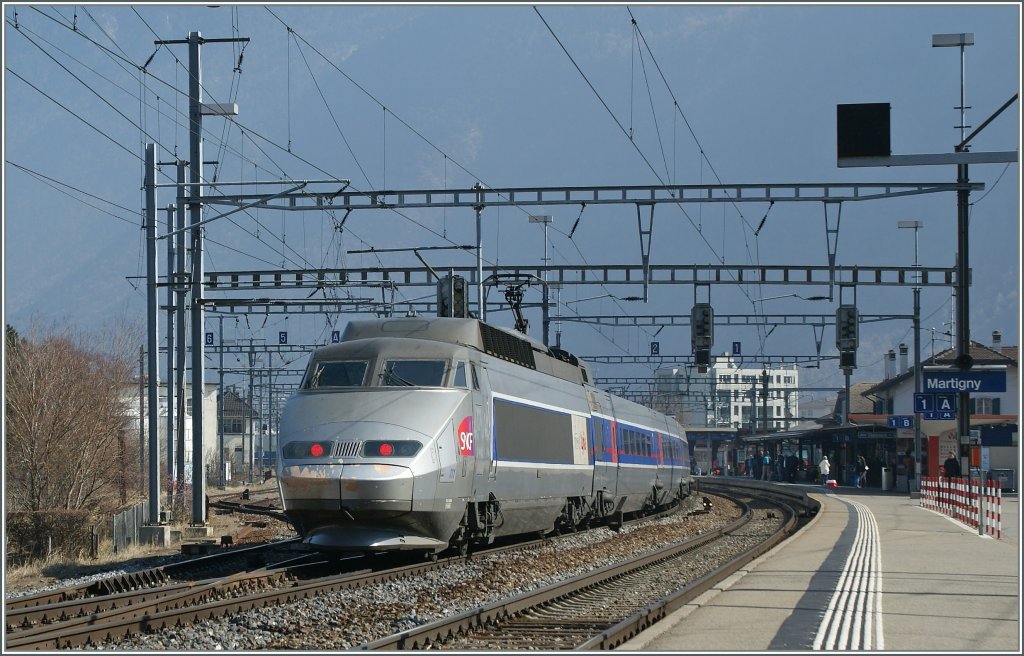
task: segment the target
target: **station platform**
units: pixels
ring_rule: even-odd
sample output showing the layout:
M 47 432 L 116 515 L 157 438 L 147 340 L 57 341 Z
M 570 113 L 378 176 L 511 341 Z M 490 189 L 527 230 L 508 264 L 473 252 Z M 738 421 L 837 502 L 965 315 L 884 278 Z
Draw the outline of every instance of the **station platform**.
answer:
M 924 508 L 906 493 L 842 487 L 827 490 L 819 485 L 797 485 L 822 502 L 821 510 L 804 529 L 689 605 L 683 607 L 617 649 L 625 651 L 668 652 L 829 650 L 833 651 L 986 652 L 1021 653 L 1021 608 L 1019 506 L 1016 495 L 1002 498 L 1002 536 L 997 539 L 939 513 Z

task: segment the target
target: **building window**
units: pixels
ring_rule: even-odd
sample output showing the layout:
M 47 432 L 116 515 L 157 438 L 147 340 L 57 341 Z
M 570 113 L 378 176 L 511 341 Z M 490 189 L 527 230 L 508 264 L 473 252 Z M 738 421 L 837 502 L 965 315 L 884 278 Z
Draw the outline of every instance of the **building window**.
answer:
M 971 414 L 988 415 L 996 415 L 1000 414 L 1000 398 L 983 397 L 981 398 L 971 398 L 970 409 Z

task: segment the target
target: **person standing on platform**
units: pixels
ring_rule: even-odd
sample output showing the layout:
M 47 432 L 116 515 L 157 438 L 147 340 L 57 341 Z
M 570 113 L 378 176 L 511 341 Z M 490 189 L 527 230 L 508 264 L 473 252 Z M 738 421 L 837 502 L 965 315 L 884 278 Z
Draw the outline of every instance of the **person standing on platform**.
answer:
M 821 477 L 822 486 L 826 484 L 829 478 L 830 468 L 830 464 L 827 455 L 823 455 L 823 459 L 819 462 L 818 466 Z
M 866 474 L 869 468 L 866 463 L 864 456 L 857 456 L 855 468 L 857 478 L 855 484 L 857 488 L 863 488 L 865 483 Z
M 950 451 L 948 457 L 945 461 L 943 467 L 945 476 L 948 478 L 956 478 L 961 475 L 960 468 L 960 464 L 953 451 Z
M 767 481 L 771 480 L 771 457 L 767 449 L 762 456 L 762 473 L 761 480 Z

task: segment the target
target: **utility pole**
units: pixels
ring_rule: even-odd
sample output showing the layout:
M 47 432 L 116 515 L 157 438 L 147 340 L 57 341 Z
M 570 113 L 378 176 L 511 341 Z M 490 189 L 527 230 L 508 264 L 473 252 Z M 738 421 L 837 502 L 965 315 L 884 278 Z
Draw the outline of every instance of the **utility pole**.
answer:
M 219 489 L 224 489 L 226 485 L 226 479 L 224 453 L 224 411 L 225 407 L 224 384 L 224 356 L 223 315 L 218 317 L 220 324 L 219 336 L 221 347 L 219 357 L 218 426 L 218 485 Z
M 157 259 L 156 243 L 157 239 L 156 144 L 150 143 L 145 146 L 145 220 L 147 275 L 147 344 L 148 352 L 147 367 L 148 373 L 147 388 L 148 398 L 149 464 L 148 508 L 150 525 L 160 524 L 159 436 L 158 369 L 158 344 Z
M 175 257 L 174 240 L 167 238 L 167 299 L 166 320 L 167 342 L 166 377 L 166 398 L 167 402 L 166 433 L 167 446 L 166 479 L 168 483 L 168 503 L 171 503 L 173 495 L 174 467 L 174 425 L 175 413 L 174 366 L 174 342 L 175 338 L 174 323 L 174 287 L 173 282 Z M 168 233 L 173 232 L 175 205 L 171 204 L 166 207 L 166 217 Z
M 922 373 L 921 367 L 920 328 L 920 297 L 921 287 L 916 285 L 913 289 L 913 321 L 914 343 L 914 390 L 916 394 L 921 392 Z M 914 456 L 915 468 L 914 472 L 915 484 L 920 490 L 920 479 L 922 471 L 921 452 L 921 413 L 914 412 Z M 922 221 L 914 220 L 912 221 L 898 221 L 898 227 L 913 229 L 915 242 L 914 259 L 914 265 L 915 269 L 919 267 L 919 250 L 918 231 L 923 225 Z M 920 281 L 920 273 L 915 271 L 915 283 Z
M 476 219 L 476 243 L 477 287 L 477 295 L 478 317 L 480 321 L 486 321 L 486 309 L 484 301 L 483 266 L 483 244 L 481 214 L 484 207 L 483 200 L 483 186 L 478 181 L 473 188 L 477 194 L 477 203 L 474 207 Z
M 193 443 L 192 458 L 192 524 L 202 526 L 206 524 L 203 418 L 204 376 L 205 361 L 204 346 L 204 313 L 202 303 L 203 255 L 202 230 L 195 226 L 201 222 L 202 172 L 203 153 L 202 144 L 202 114 L 201 109 L 202 95 L 200 53 L 201 38 L 199 32 L 191 32 L 188 39 L 189 51 L 189 84 L 190 162 L 189 167 L 190 197 L 189 208 L 192 249 L 191 310 L 192 432 Z
M 139 351 L 139 469 L 140 477 L 139 482 L 141 495 L 145 493 L 145 428 L 146 424 L 145 417 L 145 372 L 144 368 L 145 352 L 145 347 L 140 346 Z
M 769 376 L 765 367 L 762 372 L 762 420 L 764 428 L 764 432 L 768 433 L 770 429 L 768 406 L 768 390 Z
M 248 436 L 249 447 L 248 451 L 247 466 L 248 474 L 247 479 L 249 484 L 252 485 L 254 480 L 253 470 L 255 465 L 254 452 L 254 438 L 255 438 L 253 425 L 254 379 L 253 375 L 255 358 L 254 347 L 254 343 L 250 340 L 249 363 L 249 368 L 248 372 L 249 384 L 248 397 L 247 402 L 243 408 L 243 412 L 248 414 L 247 420 L 244 425 L 244 429 Z M 243 453 L 246 451 L 243 446 Z
M 547 268 L 549 264 L 548 249 L 548 228 L 553 219 L 551 215 L 530 215 L 528 220 L 532 223 L 542 223 L 544 232 L 544 251 L 543 260 L 545 269 L 542 272 L 542 292 L 543 296 L 542 307 L 542 338 L 544 344 L 550 346 L 549 335 L 550 326 L 549 311 L 549 292 L 547 274 Z
M 192 247 L 191 311 L 192 427 L 193 444 L 192 457 L 192 525 L 206 526 L 204 442 L 203 436 L 204 356 L 204 316 L 202 290 L 203 264 L 202 213 L 202 118 L 203 114 L 218 115 L 235 113 L 233 108 L 220 105 L 203 105 L 202 98 L 200 48 L 205 43 L 249 42 L 248 38 L 203 39 L 199 32 L 190 32 L 187 40 L 154 41 L 155 45 L 187 44 L 189 48 L 189 117 L 190 139 L 189 176 L 189 207 Z
M 185 468 L 185 411 L 187 407 L 185 396 L 185 366 L 186 354 L 185 311 L 187 288 L 185 231 L 185 169 L 187 162 L 179 160 L 176 165 L 176 177 L 177 185 L 175 241 L 176 259 L 175 271 L 176 321 L 175 333 L 178 337 L 176 344 L 176 378 L 175 382 L 177 399 L 176 432 L 178 438 L 176 446 L 174 483 L 176 496 L 182 493 Z

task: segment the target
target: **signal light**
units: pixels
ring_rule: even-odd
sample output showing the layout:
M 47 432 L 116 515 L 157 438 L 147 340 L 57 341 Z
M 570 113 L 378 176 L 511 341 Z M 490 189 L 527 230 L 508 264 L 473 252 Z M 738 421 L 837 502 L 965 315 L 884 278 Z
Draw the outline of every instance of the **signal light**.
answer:
M 321 457 L 324 455 L 325 451 L 323 447 L 320 443 L 313 443 L 310 448 L 310 454 L 314 457 Z
M 853 305 L 842 305 L 837 308 L 836 315 L 836 346 L 841 351 L 855 351 L 858 346 L 858 326 L 859 322 L 857 308 Z
M 691 343 L 694 350 L 711 349 L 714 339 L 714 320 L 713 309 L 711 305 L 707 303 L 696 303 L 691 310 Z
M 439 317 L 454 317 L 469 318 L 468 295 L 468 286 L 464 277 L 449 275 L 437 281 L 437 312 Z
M 378 451 L 381 456 L 391 456 L 394 452 L 394 447 L 390 444 L 385 442 L 385 443 L 380 444 Z

